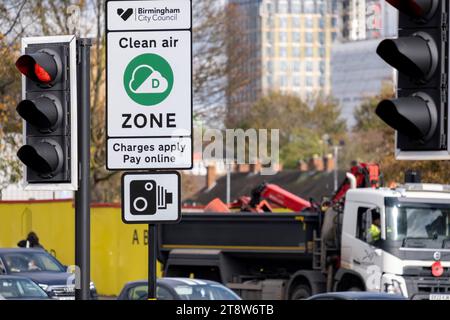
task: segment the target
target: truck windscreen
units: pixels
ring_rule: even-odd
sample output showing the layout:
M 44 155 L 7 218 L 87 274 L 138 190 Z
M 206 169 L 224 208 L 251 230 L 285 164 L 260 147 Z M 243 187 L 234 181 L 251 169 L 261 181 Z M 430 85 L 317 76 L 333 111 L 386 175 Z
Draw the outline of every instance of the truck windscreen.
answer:
M 386 240 L 402 241 L 406 247 L 408 240 L 432 240 L 440 242 L 439 248 L 444 241 L 443 247 L 446 247 L 446 240 L 450 240 L 450 204 L 420 203 L 413 203 L 400 202 L 396 203 L 392 203 L 386 207 Z

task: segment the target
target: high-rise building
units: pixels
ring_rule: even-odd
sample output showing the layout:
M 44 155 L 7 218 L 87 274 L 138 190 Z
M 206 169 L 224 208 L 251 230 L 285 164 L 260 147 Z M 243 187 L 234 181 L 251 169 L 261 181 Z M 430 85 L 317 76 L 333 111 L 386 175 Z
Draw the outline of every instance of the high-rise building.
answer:
M 326 95 L 331 92 L 331 68 L 330 64 L 332 44 L 338 36 L 338 29 L 337 0 L 229 0 L 229 4 L 236 6 L 243 15 L 242 30 L 242 41 L 250 42 L 252 49 L 252 58 L 255 64 L 251 66 L 256 70 L 253 79 L 241 90 L 232 94 L 228 98 L 228 112 L 230 118 L 244 117 L 250 105 L 263 95 L 271 91 L 278 91 L 295 94 L 303 99 L 307 99 L 315 94 L 321 93 Z
M 397 36 L 398 16 L 398 11 L 392 7 L 384 0 L 339 0 L 338 4 L 339 20 L 339 41 L 333 44 L 331 63 L 332 69 L 332 96 L 338 100 L 342 109 L 342 118 L 346 120 L 348 128 L 351 129 L 355 123 L 354 112 L 367 98 L 379 94 L 384 83 L 394 83 L 394 71 L 377 56 L 376 51 L 379 42 L 388 37 L 393 37 Z
M 395 36 L 397 31 L 397 11 L 384 0 L 338 0 L 339 25 L 340 35 L 339 40 L 342 42 L 349 41 L 368 40 Z

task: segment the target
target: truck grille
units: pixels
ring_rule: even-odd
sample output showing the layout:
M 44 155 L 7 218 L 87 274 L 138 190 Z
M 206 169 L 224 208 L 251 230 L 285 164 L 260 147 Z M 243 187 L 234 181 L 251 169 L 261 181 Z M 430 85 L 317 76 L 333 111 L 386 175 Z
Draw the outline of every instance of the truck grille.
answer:
M 419 282 L 418 285 L 418 289 L 419 293 L 450 293 L 450 282 L 449 284 L 447 280 L 446 283 L 441 283 L 437 282 L 422 282 L 424 283 Z
M 429 294 L 450 294 L 450 279 L 447 277 L 442 277 L 438 278 L 432 277 L 422 277 L 419 276 L 415 277 L 405 277 L 406 282 L 409 296 L 413 299 L 429 299 Z
M 405 267 L 403 270 L 403 274 L 406 276 L 415 276 L 432 277 L 432 272 L 431 267 Z M 450 268 L 446 267 L 442 276 L 442 278 L 449 277 L 450 277 Z

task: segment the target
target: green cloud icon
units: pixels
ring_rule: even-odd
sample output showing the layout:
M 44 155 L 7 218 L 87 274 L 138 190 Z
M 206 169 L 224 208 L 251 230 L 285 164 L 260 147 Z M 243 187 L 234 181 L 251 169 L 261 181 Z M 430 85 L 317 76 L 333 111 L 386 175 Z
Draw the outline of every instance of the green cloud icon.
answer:
M 133 72 L 129 87 L 131 91 L 136 94 L 157 94 L 164 93 L 168 89 L 169 85 L 168 80 L 162 76 L 160 72 L 156 71 L 155 69 L 148 65 L 139 65 Z

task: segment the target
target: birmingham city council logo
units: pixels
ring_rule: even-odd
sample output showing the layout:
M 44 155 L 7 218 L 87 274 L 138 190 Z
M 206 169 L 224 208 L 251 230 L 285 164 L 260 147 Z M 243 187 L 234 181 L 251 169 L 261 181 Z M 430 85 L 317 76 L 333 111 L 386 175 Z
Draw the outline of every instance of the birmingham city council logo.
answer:
M 173 87 L 174 77 L 172 69 L 168 62 L 162 57 L 156 54 L 142 54 L 133 59 L 128 65 L 124 74 L 124 86 L 127 93 L 130 98 L 137 103 L 144 106 L 153 106 L 162 102 L 168 97 L 171 92 Z
M 126 21 L 131 17 L 133 13 L 133 9 L 131 8 L 125 10 L 121 8 L 120 8 L 118 9 L 117 10 L 117 14 L 125 21 Z

